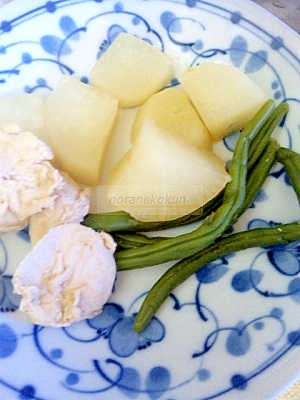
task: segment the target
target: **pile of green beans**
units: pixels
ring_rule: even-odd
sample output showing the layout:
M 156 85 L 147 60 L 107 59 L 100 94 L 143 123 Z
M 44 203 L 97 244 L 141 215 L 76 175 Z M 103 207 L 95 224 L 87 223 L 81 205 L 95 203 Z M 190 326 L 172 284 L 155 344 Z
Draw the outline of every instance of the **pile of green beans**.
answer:
M 209 263 L 228 254 L 250 248 L 286 244 L 300 239 L 300 221 L 287 224 L 282 224 L 278 226 L 270 228 L 259 228 L 243 232 L 235 233 L 219 239 L 203 250 L 174 264 L 171 268 L 167 270 L 150 290 L 147 295 L 134 321 L 134 331 L 141 332 L 145 328 L 162 304 L 172 291 L 193 274 L 198 271 Z M 284 148 L 279 148 L 276 152 L 276 159 L 283 164 L 291 182 L 299 203 L 300 201 L 300 155 L 292 150 Z
M 167 270 L 150 290 L 147 295 L 134 321 L 134 330 L 138 332 L 142 332 L 152 318 L 171 292 L 193 274 L 209 263 L 230 253 L 236 252 L 250 248 L 267 246 L 279 244 L 286 244 L 300 239 L 300 222 L 295 222 L 288 224 L 284 224 L 277 227 L 269 228 L 259 228 L 230 235 L 212 244 L 201 251 L 191 256 L 180 261 Z

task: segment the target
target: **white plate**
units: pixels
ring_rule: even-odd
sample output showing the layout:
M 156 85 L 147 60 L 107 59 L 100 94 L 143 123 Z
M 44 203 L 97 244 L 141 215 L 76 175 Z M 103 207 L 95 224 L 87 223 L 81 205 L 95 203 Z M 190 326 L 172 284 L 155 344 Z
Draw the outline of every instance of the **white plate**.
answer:
M 132 319 L 145 293 L 165 269 L 165 265 L 138 271 L 119 274 L 115 292 L 103 314 L 93 320 L 78 323 L 66 329 L 41 328 L 28 323 L 19 312 L 4 312 L 17 307 L 18 299 L 11 295 L 10 277 L 17 265 L 29 248 L 26 231 L 1 235 L 0 243 L 1 275 L 1 291 L 0 356 L 1 360 L 0 399 L 43 399 L 47 400 L 98 399 L 178 400 L 231 399 L 272 399 L 298 376 L 300 359 L 300 269 L 298 244 L 273 248 L 257 248 L 226 257 L 210 265 L 207 275 L 194 276 L 174 292 L 159 312 L 152 329 L 138 335 L 131 330 Z M 300 151 L 300 99 L 299 36 L 269 13 L 247 0 L 169 1 L 141 1 L 62 0 L 58 1 L 16 0 L 0 10 L 0 95 L 32 91 L 48 93 L 62 74 L 72 73 L 85 81 L 93 64 L 120 31 L 124 30 L 149 40 L 155 45 L 183 60 L 186 65 L 210 61 L 227 61 L 243 69 L 273 98 L 280 102 L 287 99 L 291 109 L 285 125 L 275 133 L 281 143 Z M 277 165 L 253 206 L 240 221 L 236 229 L 246 229 L 249 225 L 281 223 L 299 219 L 298 204 L 281 168 Z M 269 297 L 262 295 L 268 290 Z

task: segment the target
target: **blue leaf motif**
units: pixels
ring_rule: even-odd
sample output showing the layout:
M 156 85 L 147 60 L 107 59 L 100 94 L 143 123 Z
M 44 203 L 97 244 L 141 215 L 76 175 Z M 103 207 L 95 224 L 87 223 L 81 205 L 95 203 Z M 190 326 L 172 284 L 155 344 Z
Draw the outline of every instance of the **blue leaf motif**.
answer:
M 284 172 L 284 181 L 287 186 L 292 186 L 291 183 L 289 176 Z
M 216 263 L 211 263 L 201 270 L 196 274 L 198 281 L 205 284 L 216 282 L 219 280 L 227 273 L 228 269 L 223 263 L 215 264 Z
M 300 278 L 294 278 L 289 284 L 288 289 L 291 294 L 291 296 L 292 300 L 300 304 Z
M 111 44 L 116 38 L 120 33 L 123 33 L 127 31 L 121 26 L 115 24 L 111 26 L 110 27 L 108 31 L 107 36 L 109 44 Z
M 104 39 L 100 46 L 100 50 L 98 54 L 97 55 L 97 59 L 99 59 L 105 52 L 116 38 L 121 32 L 126 32 L 126 31 L 122 26 L 115 24 L 109 27 L 107 34 L 107 39 Z
M 139 391 L 141 386 L 141 379 L 139 374 L 137 370 L 133 368 L 124 368 L 122 371 L 122 376 L 118 384 L 119 387 L 121 392 L 125 394 L 128 398 L 135 399 L 139 395 Z
M 134 353 L 138 346 L 138 340 L 139 334 L 133 330 L 133 326 L 134 316 L 124 318 L 115 325 L 109 337 L 109 342 L 111 350 L 117 355 L 121 357 L 129 357 Z
M 255 202 L 263 202 L 267 200 L 268 200 L 269 197 L 264 189 L 261 189 L 258 193 L 255 198 Z
M 254 219 L 249 222 L 247 227 L 249 231 L 251 229 L 262 228 L 267 228 L 276 226 L 280 225 L 280 224 L 274 221 L 271 221 L 269 222 L 265 220 L 257 218 L 258 219 Z
M 44 50 L 48 53 L 52 55 L 67 55 L 71 53 L 72 51 L 71 49 L 63 40 L 56 36 L 52 35 L 46 35 L 41 38 L 41 44 Z
M 7 275 L 2 275 L 4 276 L 0 276 L 0 311 L 3 312 L 9 312 L 14 311 L 18 309 L 21 297 L 20 296 L 13 293 L 13 289 L 11 281 L 12 277 Z
M 164 393 L 168 388 L 170 384 L 171 379 L 169 370 L 164 367 L 160 366 L 159 366 L 152 368 L 149 373 L 146 380 L 146 389 L 149 393 L 151 400 L 155 400 L 162 396 Z
M 285 275 L 292 276 L 298 274 L 300 270 L 300 265 L 298 257 L 287 249 L 286 247 L 286 251 L 275 251 L 277 250 L 267 252 L 268 258 L 272 265 L 281 273 Z
M 241 36 L 236 36 L 233 40 L 230 47 L 230 58 L 233 64 L 237 67 L 241 65 L 244 60 L 247 50 L 248 46 L 246 40 Z
M 263 68 L 266 63 L 268 58 L 268 54 L 267 52 L 262 50 L 263 51 L 260 51 L 253 53 L 247 62 L 245 68 L 245 73 L 253 73 L 258 71 Z
M 165 330 L 163 325 L 158 319 L 154 318 L 151 321 L 144 330 L 140 336 L 147 341 L 153 342 L 157 342 L 162 340 L 164 338 Z
M 232 330 L 228 336 L 226 343 L 226 348 L 228 352 L 229 353 L 234 356 L 238 357 L 243 355 L 247 353 L 250 347 L 251 341 L 250 342 L 250 337 L 248 332 L 245 328 L 243 322 L 239 322 L 233 330 L 232 328 Z
M 153 318 L 143 332 L 139 333 L 134 331 L 133 326 L 135 315 L 126 316 L 122 307 L 115 303 L 107 303 L 104 307 L 102 313 L 94 318 L 87 321 L 87 325 L 96 330 L 98 336 L 108 340 L 111 351 L 120 357 L 129 357 L 137 350 L 143 350 L 149 347 L 152 343 L 162 341 L 165 335 L 165 330 L 164 326 L 157 318 Z
M 109 327 L 111 327 L 119 320 L 123 318 L 124 312 L 123 308 L 120 306 L 114 303 L 107 303 L 103 308 L 103 309 L 102 313 L 90 320 L 88 320 L 88 324 L 93 328 L 99 330 L 105 329 Z
M 79 40 L 79 34 L 78 32 L 74 33 L 76 31 L 77 27 L 73 19 L 69 16 L 64 16 L 60 18 L 59 24 L 60 28 L 62 32 L 63 32 L 65 36 L 70 36 L 70 39 L 75 40 Z
M 19 398 L 23 400 L 24 399 L 34 399 L 36 394 L 36 388 L 34 386 L 30 385 L 26 385 L 21 388 L 20 387 L 20 391 Z
M 6 324 L 1 324 L 0 327 L 0 358 L 6 358 L 12 355 L 15 351 L 17 347 L 18 341 L 17 337 L 14 331 Z
M 258 285 L 261 280 L 263 276 L 263 272 L 256 270 L 245 270 L 237 272 L 234 276 L 233 276 L 231 284 L 234 290 L 238 292 L 245 292 L 249 290 Z
M 283 47 L 284 43 L 283 38 L 279 37 L 274 37 L 271 42 L 271 48 L 275 50 L 278 50 Z
M 247 388 L 248 382 L 247 378 L 243 375 L 241 374 L 236 374 L 232 376 L 231 381 L 233 387 L 239 390 L 244 390 Z
M 282 309 L 277 307 L 273 308 L 270 312 L 270 316 L 277 319 L 281 319 L 284 313 Z
M 180 33 L 182 32 L 182 28 L 180 22 L 180 21 L 172 12 L 168 11 L 165 12 L 161 14 L 160 20 L 163 27 L 169 31 L 176 33 Z
M 228 150 L 233 152 L 239 136 L 240 136 L 240 131 L 238 131 L 228 136 L 223 139 L 224 144 Z
M 29 226 L 27 226 L 21 230 L 18 231 L 17 234 L 20 238 L 29 243 L 30 241 L 29 230 Z
M 300 346 L 300 331 L 291 331 L 287 336 L 288 343 L 294 346 Z
M 25 51 L 22 55 L 22 62 L 26 64 L 30 64 L 32 62 L 32 58 L 31 54 L 30 54 L 26 52 Z

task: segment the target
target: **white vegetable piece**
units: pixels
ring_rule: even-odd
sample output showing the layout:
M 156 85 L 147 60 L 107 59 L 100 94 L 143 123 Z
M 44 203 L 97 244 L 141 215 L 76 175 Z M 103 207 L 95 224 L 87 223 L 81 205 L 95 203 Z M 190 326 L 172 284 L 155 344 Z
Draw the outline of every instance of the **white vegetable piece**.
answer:
M 212 150 L 212 138 L 206 127 L 200 118 L 199 115 L 191 103 L 185 91 L 177 88 L 171 87 L 157 93 L 148 98 L 140 108 L 135 119 L 131 135 L 133 141 L 141 131 L 144 121 L 148 119 L 153 119 L 158 126 L 179 137 L 188 143 L 200 149 Z
M 174 219 L 196 210 L 217 195 L 224 187 L 230 178 L 225 169 L 225 163 L 215 154 L 209 151 L 198 149 L 157 126 L 152 119 L 143 124 L 143 129 L 134 142 L 132 147 L 116 165 L 112 170 L 108 182 L 108 205 L 113 206 L 118 209 L 126 211 L 135 218 L 142 221 L 160 221 Z
M 22 94 L 0 97 L 0 123 L 12 122 L 18 124 L 22 131 L 29 131 L 35 134 L 42 140 L 47 142 L 45 135 L 44 118 L 44 101 L 43 97 L 35 93 L 24 93 Z
M 155 47 L 143 40 L 127 33 L 120 33 L 110 46 L 93 67 L 90 73 L 90 78 L 91 84 L 116 96 L 119 100 L 119 106 L 123 108 L 132 107 L 140 105 L 150 96 L 161 89 L 170 82 L 174 75 L 174 64 L 173 59 Z
M 258 85 L 254 82 L 240 69 L 230 65 L 208 62 L 188 69 L 181 75 L 180 80 L 189 97 L 212 135 L 215 141 L 221 140 L 222 138 L 243 128 L 251 119 L 268 98 Z
M 71 223 L 58 226 L 50 230 L 27 255 L 19 265 L 12 280 L 15 293 L 21 295 L 20 310 L 26 313 L 32 322 L 39 325 L 57 327 L 68 326 L 72 323 L 87 318 L 91 318 L 99 314 L 110 296 L 116 277 L 116 264 L 113 256 L 116 246 L 111 236 L 104 232 L 100 233 L 92 229 L 76 223 Z
M 101 91 L 97 88 L 81 82 L 74 77 L 70 76 L 63 76 L 55 88 L 50 94 L 45 103 L 45 122 L 49 135 L 49 141 L 54 154 L 56 163 L 60 169 L 65 171 L 78 182 L 88 185 L 97 185 L 100 177 L 100 170 L 105 150 L 116 120 L 118 108 L 118 102 L 116 97 Z

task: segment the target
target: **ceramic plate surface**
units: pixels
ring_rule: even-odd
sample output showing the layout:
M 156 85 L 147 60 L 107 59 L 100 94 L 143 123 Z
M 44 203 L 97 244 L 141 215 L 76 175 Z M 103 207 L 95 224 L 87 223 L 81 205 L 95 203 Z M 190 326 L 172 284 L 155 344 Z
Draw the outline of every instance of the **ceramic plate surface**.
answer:
M 272 399 L 298 376 L 300 359 L 300 283 L 299 242 L 280 247 L 258 248 L 229 255 L 209 265 L 178 288 L 166 302 L 148 328 L 139 335 L 131 330 L 133 318 L 147 291 L 168 266 L 162 265 L 152 268 L 119 274 L 114 293 L 100 316 L 62 329 L 47 328 L 31 325 L 18 310 L 19 298 L 12 294 L 10 280 L 15 268 L 29 249 L 28 232 L 24 230 L 16 233 L 3 234 L 0 238 L 1 285 L 0 290 L 1 319 L 0 326 L 0 399 L 89 400 L 136 400 Z M 291 110 L 283 126 L 278 128 L 275 135 L 281 144 L 300 151 L 300 40 L 297 34 L 274 17 L 250 1 L 243 0 L 181 1 L 141 1 L 62 0 L 58 1 L 16 0 L 0 10 L 0 94 L 4 95 L 31 92 L 49 93 L 62 74 L 73 74 L 86 83 L 90 69 L 120 32 L 126 31 L 145 39 L 162 50 L 172 54 L 186 66 L 209 61 L 226 62 L 241 68 L 277 102 L 288 101 Z M 235 227 L 235 231 L 260 226 L 271 226 L 300 219 L 296 197 L 281 166 L 277 164 L 251 207 Z M 221 145 L 229 156 L 235 143 L 233 135 Z

